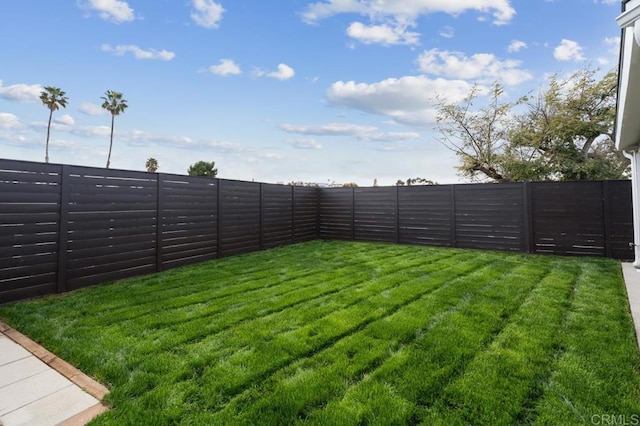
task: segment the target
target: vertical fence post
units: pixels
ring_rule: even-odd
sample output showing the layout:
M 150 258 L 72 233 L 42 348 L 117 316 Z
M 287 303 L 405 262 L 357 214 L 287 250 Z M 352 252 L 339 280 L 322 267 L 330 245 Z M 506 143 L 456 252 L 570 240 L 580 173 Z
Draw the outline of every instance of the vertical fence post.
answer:
M 352 185 L 351 190 L 352 194 L 351 201 L 351 219 L 352 233 L 351 240 L 354 241 L 356 240 L 355 219 L 355 189 Z
M 260 250 L 263 250 L 263 224 L 264 220 L 263 217 L 264 213 L 263 208 L 263 183 L 259 183 L 259 212 L 260 210 L 259 219 L 259 244 Z
M 294 243 L 296 242 L 296 227 L 295 200 L 295 186 L 293 183 L 291 186 L 291 242 Z
M 523 243 L 522 247 L 524 252 L 533 253 L 535 249 L 533 239 L 533 218 L 532 205 L 531 186 L 530 182 L 525 182 L 522 184 L 523 196 L 523 220 L 524 222 Z
M 610 186 L 609 181 L 604 180 L 602 183 L 602 197 L 603 219 L 604 246 L 605 250 L 605 256 L 609 258 L 613 257 L 612 256 L 611 235 L 611 207 Z
M 67 256 L 68 234 L 69 210 L 70 188 L 70 169 L 68 165 L 62 165 L 60 173 L 60 202 L 57 253 L 57 276 L 56 291 L 59 293 L 67 291 Z
M 221 211 L 222 213 L 221 203 L 222 179 L 216 179 L 217 183 L 217 190 L 216 199 L 217 197 L 216 206 L 217 211 L 216 218 L 216 236 L 217 240 L 216 242 L 217 246 L 216 253 L 216 257 L 219 258 L 221 257 L 221 224 L 220 226 L 221 220 Z
M 400 217 L 399 196 L 399 187 L 400 186 L 396 185 L 395 190 L 395 194 L 396 210 L 395 208 L 396 216 L 396 244 L 400 244 Z
M 321 208 L 322 194 L 323 190 L 319 187 L 314 189 L 315 195 L 316 217 L 315 236 L 317 239 L 321 238 Z
M 163 211 L 163 201 L 164 195 L 161 186 L 162 179 L 161 178 L 161 174 L 157 172 L 156 177 L 157 193 L 156 204 L 156 258 L 156 272 L 159 272 L 163 270 L 162 259 L 162 231 L 163 223 L 162 219 Z
M 451 247 L 457 247 L 456 230 L 456 186 L 451 184 L 450 189 L 450 239 Z

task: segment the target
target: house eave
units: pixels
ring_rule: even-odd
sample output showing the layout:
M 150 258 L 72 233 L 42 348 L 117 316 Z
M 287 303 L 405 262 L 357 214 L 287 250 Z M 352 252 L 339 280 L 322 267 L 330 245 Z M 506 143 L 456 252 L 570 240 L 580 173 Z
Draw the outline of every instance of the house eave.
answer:
M 620 55 L 619 77 L 615 132 L 616 147 L 620 150 L 635 151 L 640 150 L 640 45 L 638 44 L 640 32 L 640 0 L 630 0 L 623 3 L 623 12 L 616 20 L 622 28 Z

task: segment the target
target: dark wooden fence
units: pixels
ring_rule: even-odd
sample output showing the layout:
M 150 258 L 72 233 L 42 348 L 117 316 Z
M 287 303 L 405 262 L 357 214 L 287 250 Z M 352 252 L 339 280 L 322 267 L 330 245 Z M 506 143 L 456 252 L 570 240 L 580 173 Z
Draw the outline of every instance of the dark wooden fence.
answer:
M 0 303 L 30 297 L 71 290 L 107 281 L 149 273 L 215 258 L 254 251 L 317 238 L 318 189 L 217 179 L 4 160 L 0 160 Z
M 319 238 L 485 249 L 517 252 L 599 256 L 627 259 L 634 257 L 629 245 L 633 238 L 631 181 L 562 182 L 420 186 L 401 187 L 324 189 L 320 191 L 319 226 Z
M 75 289 L 107 281 L 159 271 L 196 262 L 320 238 L 473 248 L 538 253 L 604 256 L 628 260 L 634 253 L 628 248 L 633 236 L 630 181 L 462 185 L 321 189 L 183 176 L 4 160 L 0 160 L 0 303 Z

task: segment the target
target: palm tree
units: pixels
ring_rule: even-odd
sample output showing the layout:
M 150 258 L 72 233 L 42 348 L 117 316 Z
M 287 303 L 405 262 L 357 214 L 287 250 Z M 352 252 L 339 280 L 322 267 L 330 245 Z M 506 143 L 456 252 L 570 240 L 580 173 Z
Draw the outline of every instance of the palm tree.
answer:
M 50 130 L 53 111 L 58 110 L 60 107 L 65 108 L 67 104 L 68 99 L 65 95 L 67 94 L 59 88 L 50 86 L 46 86 L 40 95 L 40 99 L 45 106 L 50 110 L 47 132 L 46 144 L 45 163 L 49 162 L 49 149 Z
M 115 116 L 125 112 L 123 111 L 128 107 L 127 102 L 123 97 L 123 94 L 115 91 L 107 90 L 104 97 L 101 97 L 104 101 L 101 106 L 104 109 L 111 113 L 112 117 L 111 124 L 111 129 L 110 144 L 107 162 L 106 167 L 108 170 L 110 163 L 110 159 L 112 151 L 114 124 Z
M 155 173 L 158 169 L 158 162 L 155 158 L 151 157 L 147 159 L 145 166 L 146 167 L 148 172 L 153 173 Z

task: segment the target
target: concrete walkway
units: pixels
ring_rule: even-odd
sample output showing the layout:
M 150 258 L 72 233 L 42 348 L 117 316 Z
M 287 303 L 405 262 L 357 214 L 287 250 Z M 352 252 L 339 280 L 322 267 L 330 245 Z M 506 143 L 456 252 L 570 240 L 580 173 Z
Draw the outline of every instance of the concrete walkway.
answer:
M 622 263 L 622 268 L 628 296 L 630 308 L 635 328 L 637 341 L 640 349 L 640 269 L 636 269 L 631 263 Z
M 62 425 L 68 426 L 85 424 L 107 408 L 99 402 L 109 392 L 106 388 L 4 323 L 0 322 L 0 426 L 29 425 L 33 426 Z

